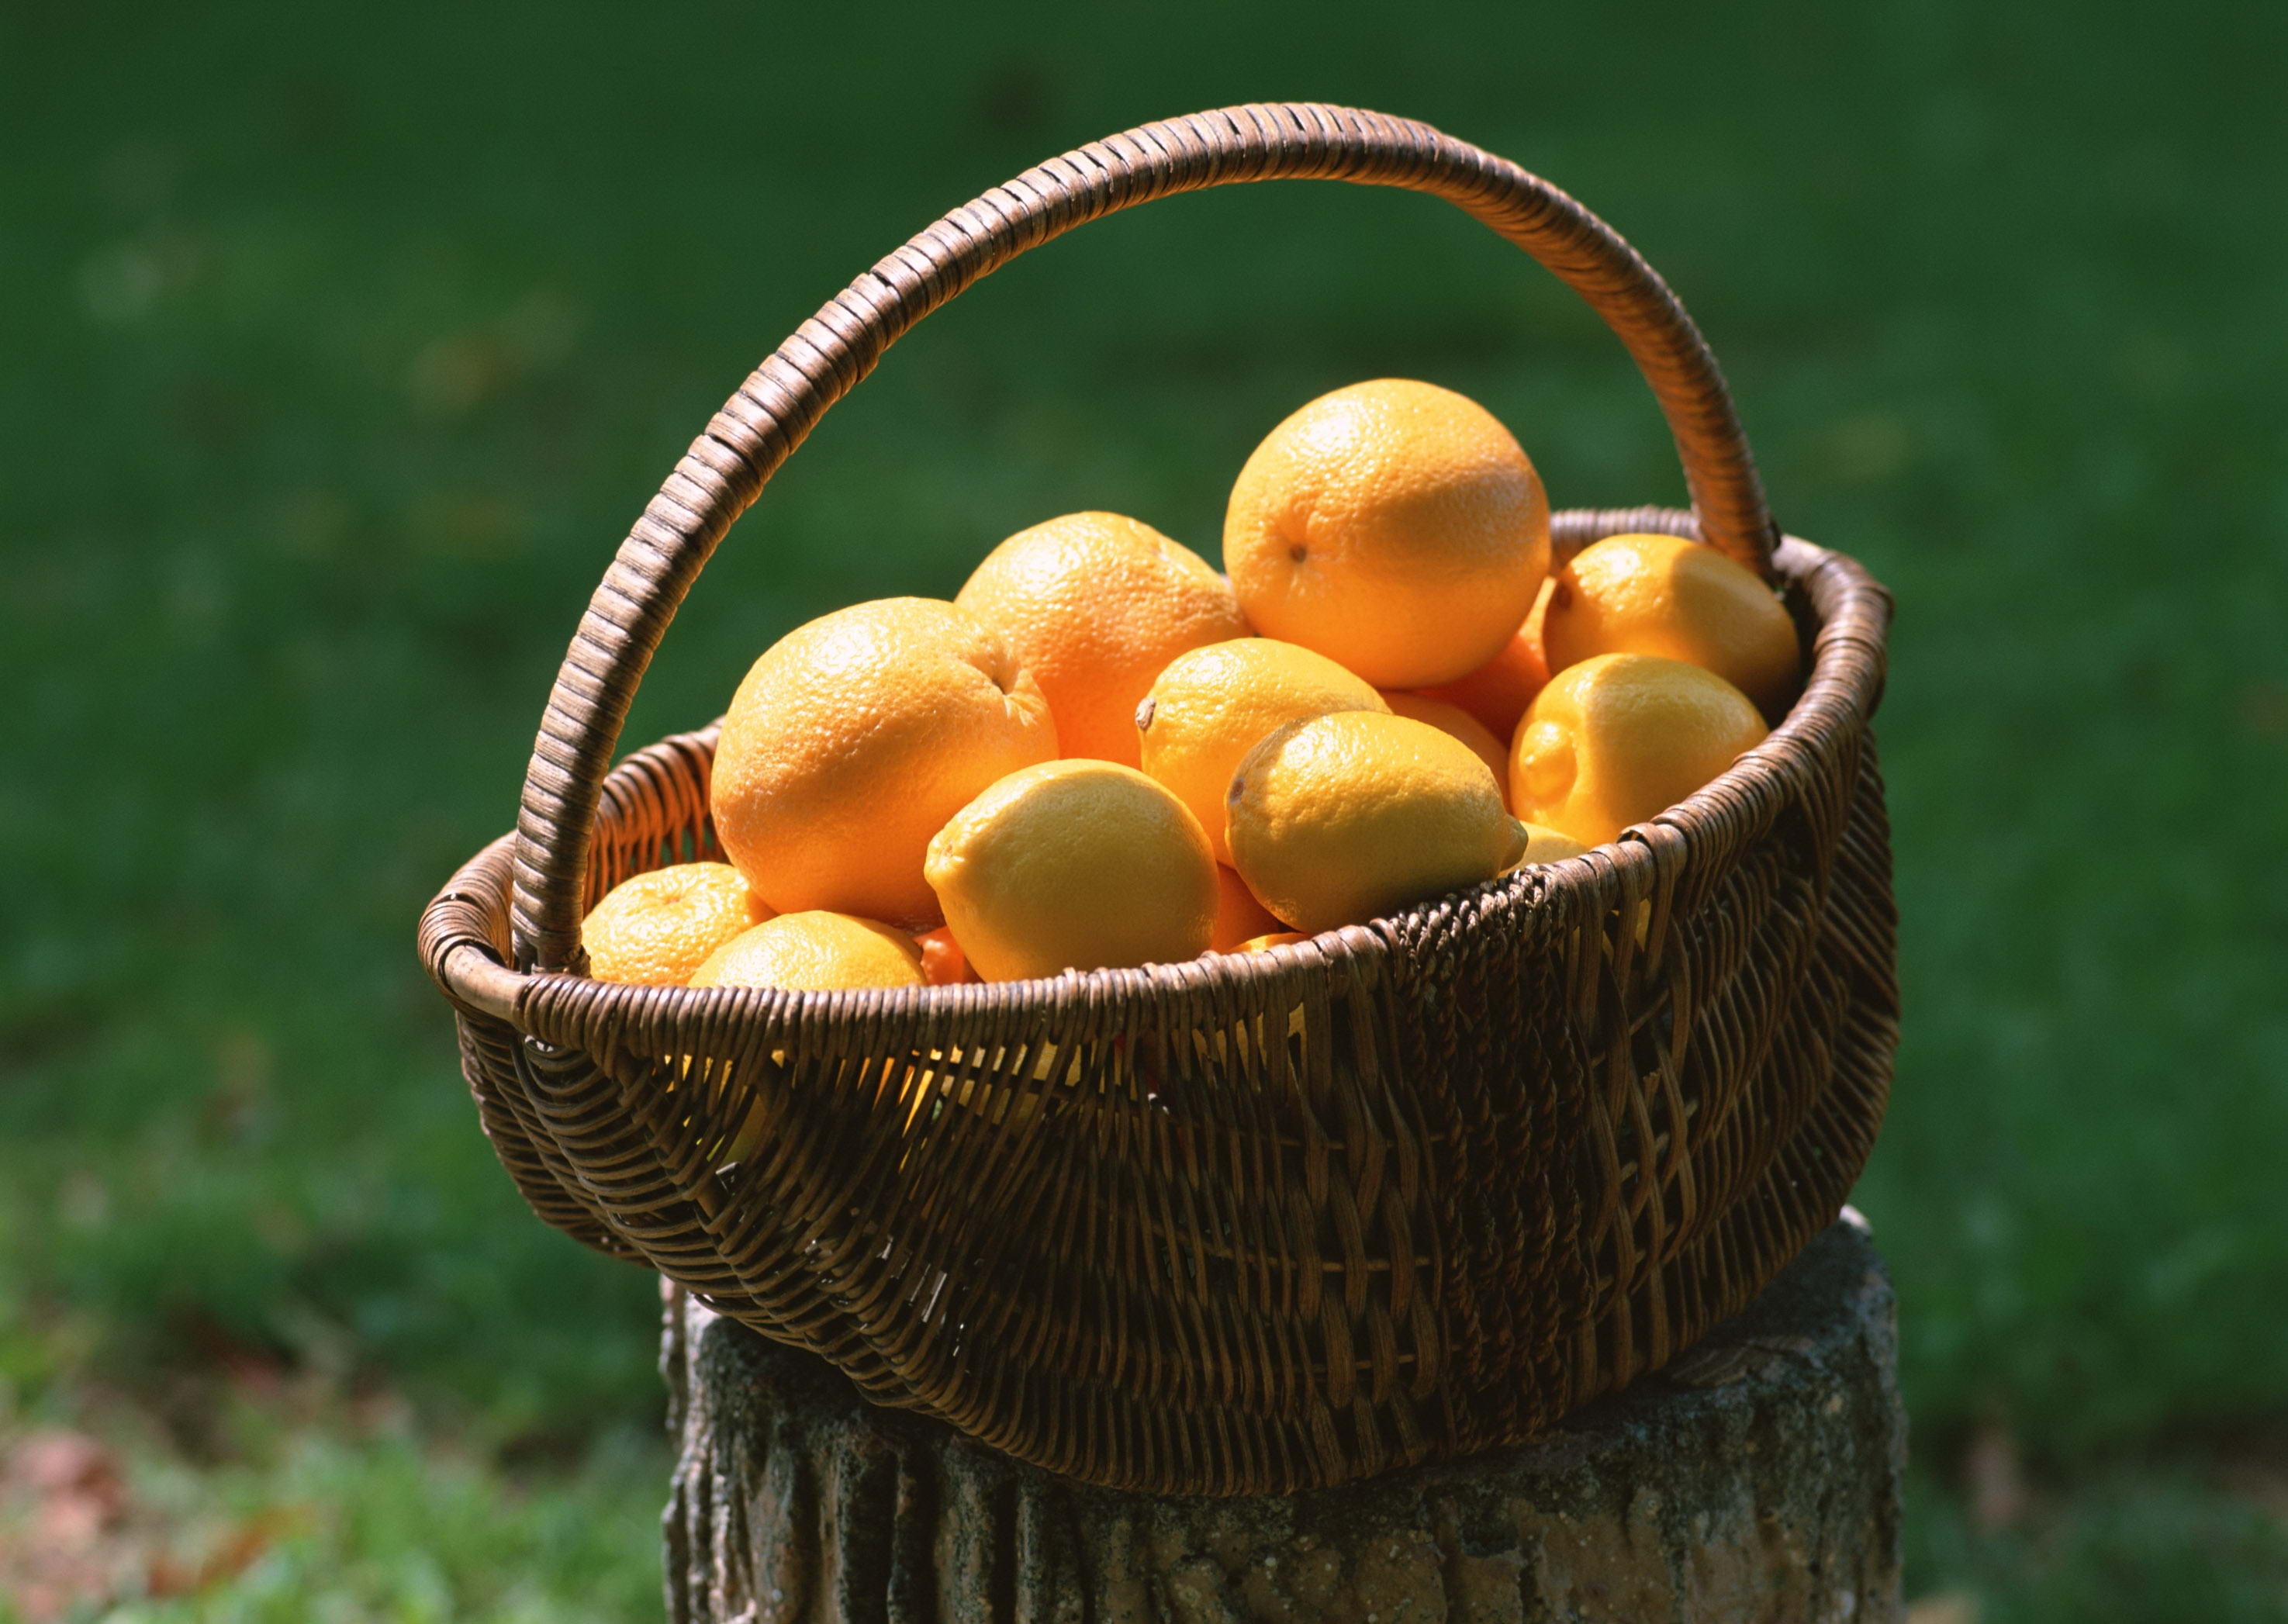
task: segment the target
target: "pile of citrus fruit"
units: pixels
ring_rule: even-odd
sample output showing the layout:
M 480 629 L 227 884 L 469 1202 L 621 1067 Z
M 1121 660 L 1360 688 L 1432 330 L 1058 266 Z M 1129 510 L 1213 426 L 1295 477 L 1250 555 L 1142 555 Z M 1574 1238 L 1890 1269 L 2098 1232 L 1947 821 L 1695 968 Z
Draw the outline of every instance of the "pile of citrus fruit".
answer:
M 584 925 L 593 976 L 638 984 L 836 989 L 1021 978 L 1257 949 L 1379 916 L 1601 844 L 1683 799 L 1758 742 L 1796 692 L 1801 655 L 1792 620 L 1756 575 L 1709 547 L 1660 535 L 1613 535 L 1550 574 L 1549 503 L 1535 468 L 1505 428 L 1474 401 L 1426 383 L 1383 379 L 1323 395 L 1281 423 L 1245 462 L 1230 496 L 1222 542 L 1226 574 L 1140 521 L 1101 511 L 1065 515 L 1011 536 L 985 558 L 953 601 L 898 598 L 846 607 L 793 630 L 755 661 L 729 705 L 714 761 L 711 810 L 727 862 L 677 865 L 614 888 Z

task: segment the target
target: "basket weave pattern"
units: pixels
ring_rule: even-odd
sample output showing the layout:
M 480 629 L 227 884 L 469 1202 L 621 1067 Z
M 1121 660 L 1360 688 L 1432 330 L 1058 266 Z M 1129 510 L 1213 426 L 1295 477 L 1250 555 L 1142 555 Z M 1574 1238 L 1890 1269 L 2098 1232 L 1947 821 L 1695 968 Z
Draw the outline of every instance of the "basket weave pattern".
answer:
M 1606 228 L 1545 182 L 1422 126 L 1343 109 L 1258 107 L 1154 125 L 1053 162 L 946 218 L 831 303 L 747 382 L 646 511 L 584 620 L 543 724 L 519 828 L 471 861 L 423 916 L 421 953 L 457 1009 L 465 1073 L 498 1156 L 541 1217 L 596 1248 L 662 1271 L 761 1332 L 821 1353 L 880 1401 L 923 1408 L 1022 1459 L 1104 1485 L 1197 1493 L 1291 1491 L 1532 1435 L 1584 1400 L 1658 1367 L 1749 1299 L 1834 1214 L 1867 1156 L 1883 1110 L 1897 1026 L 1887 835 L 1869 724 L 1880 693 L 1887 598 L 1847 558 L 1774 534 L 1720 376 L 1667 289 Z M 641 669 L 707 553 L 805 432 L 911 321 L 1010 255 L 1095 214 L 1175 190 L 1283 174 L 1409 186 L 1454 200 L 1553 266 L 1605 313 L 1650 379 L 1674 430 L 1696 508 L 1559 515 L 1558 551 L 1628 528 L 1696 535 L 1773 573 L 1812 638 L 1807 691 L 1772 736 L 1709 787 L 1609 848 L 1275 952 L 1011 984 L 851 994 L 611 986 L 577 975 L 580 915 L 627 875 L 717 852 L 706 812 L 713 731 L 664 740 L 604 772 Z

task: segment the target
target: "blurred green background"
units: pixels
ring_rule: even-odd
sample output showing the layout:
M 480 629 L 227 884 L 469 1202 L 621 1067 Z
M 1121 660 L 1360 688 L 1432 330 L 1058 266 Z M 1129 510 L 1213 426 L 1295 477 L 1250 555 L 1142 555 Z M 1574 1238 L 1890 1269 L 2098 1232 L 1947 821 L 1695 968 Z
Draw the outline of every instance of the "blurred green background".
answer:
M 1689 303 L 1730 375 L 1782 522 L 1871 565 L 1900 603 L 1882 736 L 1896 833 L 1906 1024 L 1890 1122 L 1858 1196 L 1896 1273 L 1915 1446 L 1909 1585 L 1929 1620 L 2288 1618 L 2288 227 L 2282 7 L 1761 2 L 1744 6 L 1169 8 L 794 8 L 87 6 L 0 10 L 0 1446 L 87 1441 L 124 1487 L 82 1575 L 38 1578 L 37 1497 L 0 1491 L 1 1618 L 630 1620 L 656 1615 L 655 1517 L 664 1481 L 651 1283 L 534 1222 L 492 1161 L 457 1078 L 449 1018 L 410 951 L 416 912 L 459 861 L 509 823 L 539 708 L 576 617 L 629 520 L 745 370 L 831 292 L 939 211 L 1053 152 L 1146 119 L 1248 99 L 1339 99 L 1421 117 L 1551 176 L 1627 234 Z M 759 649 L 803 618 L 863 596 L 949 592 L 1001 535 L 1076 507 L 1128 511 L 1212 554 L 1229 478 L 1267 427 L 1317 392 L 1375 375 L 1421 376 L 1477 396 L 1513 426 L 1562 506 L 1681 500 L 1660 419 L 1617 345 L 1548 276 L 1442 204 L 1388 192 L 1289 184 L 1181 199 L 1104 223 L 1026 257 L 921 328 L 819 431 L 718 554 L 642 690 L 629 743 L 707 719 Z

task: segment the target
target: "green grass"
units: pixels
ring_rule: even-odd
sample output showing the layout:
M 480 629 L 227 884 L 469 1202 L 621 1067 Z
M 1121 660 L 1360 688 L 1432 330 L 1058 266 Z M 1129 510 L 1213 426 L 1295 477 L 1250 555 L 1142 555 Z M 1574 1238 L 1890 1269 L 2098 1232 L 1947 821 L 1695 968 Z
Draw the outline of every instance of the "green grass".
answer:
M 275 1394 L 261 1402 L 226 1398 L 198 1457 L 131 1428 L 135 1414 L 110 1406 L 105 1427 L 121 1470 L 110 1525 L 95 1541 L 50 1533 L 29 1568 L 60 1590 L 67 1562 L 110 1578 L 107 1586 L 80 1580 L 81 1596 L 109 1595 L 103 1624 L 309 1624 L 313 1620 L 387 1620 L 391 1624 L 610 1624 L 658 1614 L 657 1515 L 666 1462 L 655 1441 L 613 1430 L 544 1472 L 507 1470 L 484 1454 L 419 1433 L 401 1410 L 367 1402 L 282 1418 Z M 0 1514 L 0 1624 L 37 1624 L 54 1613 L 12 1608 L 6 1556 L 13 1530 Z
M 1869 562 L 1901 605 L 1882 737 L 1896 827 L 1907 1034 L 1887 1131 L 1859 1194 L 1899 1279 L 1908 1398 L 1934 1448 L 1994 1414 L 2062 1466 L 2287 1410 L 2288 882 L 2276 812 L 2288 784 L 2288 512 L 2276 185 L 2288 144 L 2273 82 L 2288 26 L 2272 11 L 1936 5 L 1867 12 L 1770 3 L 1744 12 L 1453 9 L 1434 28 L 1360 5 L 1298 28 L 1204 12 L 1140 31 L 1126 12 L 908 13 L 877 51 L 804 15 L 401 7 L 376 24 L 263 8 L 0 17 L 0 842 L 12 860 L 0 957 L 0 1374 L 21 1407 L 96 1377 L 146 1386 L 222 1350 L 387 1378 L 483 1451 L 651 1423 L 650 1287 L 532 1222 L 491 1162 L 455 1079 L 448 1019 L 410 954 L 415 913 L 459 860 L 508 825 L 539 704 L 579 608 L 630 519 L 729 387 L 821 299 L 933 213 L 1053 150 L 1147 117 L 1246 98 L 1315 95 L 1420 115 L 1551 175 L 1631 234 L 1693 306 L 1734 380 L 1784 523 Z M 802 617 L 864 595 L 948 591 L 1001 535 L 1083 505 L 1132 511 L 1212 552 L 1229 477 L 1268 424 L 1321 389 L 1386 372 L 1423 376 L 1478 395 L 1515 428 L 1566 505 L 1678 498 L 1659 419 L 1615 345 L 1553 281 L 1450 210 L 1401 195 L 1296 185 L 1184 199 L 1094 226 L 1001 273 L 920 329 L 820 430 L 710 566 L 644 687 L 631 743 L 711 716 L 755 652 Z
M 1947 1483 L 1929 1472 L 1909 1476 L 1907 1503 L 1909 1594 L 1937 1612 L 1940 1597 L 1966 1604 L 1960 1624 L 2276 1624 L 2288 1614 L 2288 1525 L 2243 1496 L 2228 1492 L 2191 1461 L 2111 1462 L 2068 1483 L 2044 1485 L 2029 1510 L 2005 1527 L 1981 1527 Z

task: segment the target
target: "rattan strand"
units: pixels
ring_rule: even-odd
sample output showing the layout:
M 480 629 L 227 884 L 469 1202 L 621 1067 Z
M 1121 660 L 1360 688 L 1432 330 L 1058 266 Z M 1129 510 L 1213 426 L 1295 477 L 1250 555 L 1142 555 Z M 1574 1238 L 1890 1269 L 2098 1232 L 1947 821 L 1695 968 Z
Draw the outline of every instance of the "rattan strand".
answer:
M 841 995 L 623 987 L 511 966 L 551 959 L 544 931 L 635 871 L 717 852 L 706 813 L 712 730 L 644 749 L 583 790 L 666 619 L 715 538 L 800 434 L 785 427 L 763 463 L 710 432 L 719 484 L 700 495 L 685 463 L 638 529 L 657 564 L 631 575 L 624 549 L 559 679 L 519 828 L 471 861 L 423 916 L 421 954 L 457 1010 L 465 1070 L 495 1150 L 539 1216 L 592 1246 L 663 1271 L 763 1333 L 819 1351 L 881 1401 L 928 1410 L 1023 1459 L 1104 1485 L 1206 1493 L 1294 1490 L 1532 1435 L 1580 1402 L 1658 1367 L 1748 1299 L 1839 1207 L 1880 1122 L 1897 1028 L 1887 835 L 1869 724 L 1881 692 L 1887 598 L 1847 558 L 1791 540 L 1769 559 L 1813 648 L 1807 689 L 1770 739 L 1685 804 L 1586 856 L 1275 952 L 1014 984 Z M 1761 498 L 1712 365 L 1664 289 L 1606 230 L 1538 181 L 1422 127 L 1328 108 L 1201 115 L 1084 149 L 994 194 L 995 228 L 961 210 L 915 242 L 973 245 L 838 333 L 849 348 L 798 388 L 785 357 L 828 355 L 811 323 L 741 392 L 806 427 L 918 315 L 1009 253 L 1136 197 L 1270 173 L 1332 175 L 1440 190 L 1519 240 L 1522 196 L 1633 271 L 1598 284 L 1580 257 L 1558 266 L 1611 313 L 1651 289 L 1696 358 L 1688 388 L 1649 362 L 1703 504 L 1728 491 L 1738 537 L 1760 534 Z M 1625 528 L 1700 535 L 1694 514 L 1651 508 L 1558 516 L 1559 551 Z M 1660 345 L 1615 319 L 1641 362 Z M 541 893 L 576 874 L 562 908 Z M 727 1161 L 743 1124 L 754 1149 Z

